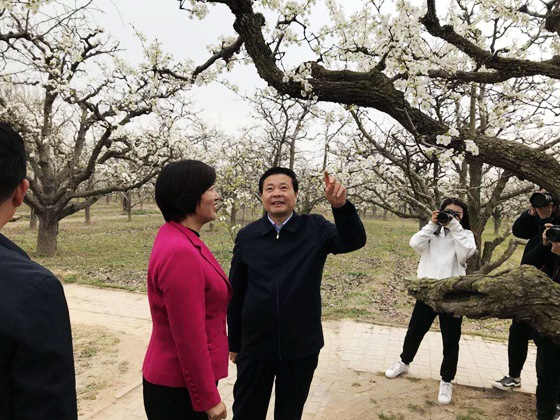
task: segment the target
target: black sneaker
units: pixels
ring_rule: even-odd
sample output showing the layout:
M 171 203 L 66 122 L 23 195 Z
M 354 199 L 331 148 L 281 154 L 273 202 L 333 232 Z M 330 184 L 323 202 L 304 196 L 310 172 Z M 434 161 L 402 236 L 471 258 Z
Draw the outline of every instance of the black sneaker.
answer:
M 521 386 L 521 380 L 508 376 L 504 376 L 502 379 L 495 381 L 492 382 L 492 386 L 495 388 L 502 390 L 511 390 L 515 388 L 517 388 Z

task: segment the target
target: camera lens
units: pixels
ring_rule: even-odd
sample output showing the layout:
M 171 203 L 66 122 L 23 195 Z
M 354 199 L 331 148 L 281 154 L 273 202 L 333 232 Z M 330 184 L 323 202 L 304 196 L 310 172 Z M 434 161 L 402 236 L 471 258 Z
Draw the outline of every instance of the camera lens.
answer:
M 437 221 L 442 224 L 448 223 L 453 217 L 452 215 L 446 212 L 439 212 L 437 216 Z

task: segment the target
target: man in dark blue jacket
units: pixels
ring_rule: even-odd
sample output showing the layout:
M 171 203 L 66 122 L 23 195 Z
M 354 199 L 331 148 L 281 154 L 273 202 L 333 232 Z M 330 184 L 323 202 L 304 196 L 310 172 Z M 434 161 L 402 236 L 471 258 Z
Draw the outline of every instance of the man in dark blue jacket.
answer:
M 365 230 L 354 206 L 346 200 L 346 188 L 325 173 L 326 197 L 332 207 L 335 223 L 330 222 L 320 215 L 299 215 L 294 212 L 298 190 L 298 182 L 293 170 L 277 167 L 265 171 L 259 182 L 259 190 L 266 215 L 240 230 L 236 239 L 229 277 L 233 287 L 233 297 L 228 309 L 228 317 L 230 357 L 237 365 L 237 380 L 234 387 L 234 420 L 265 420 L 273 384 L 276 377 L 275 420 L 295 420 L 301 418 L 320 351 L 324 344 L 321 322 L 321 308 L 320 285 L 327 255 L 350 252 L 363 247 L 366 241 Z
M 53 274 L 41 266 L 31 261 L 25 252 L 0 233 L 0 420 L 72 420 L 77 419 L 77 410 L 72 342 L 68 310 L 62 286 Z M 7 124 L 0 121 L 0 229 L 4 227 L 13 216 L 17 207 L 21 205 L 29 185 L 26 176 L 25 152 L 22 138 Z

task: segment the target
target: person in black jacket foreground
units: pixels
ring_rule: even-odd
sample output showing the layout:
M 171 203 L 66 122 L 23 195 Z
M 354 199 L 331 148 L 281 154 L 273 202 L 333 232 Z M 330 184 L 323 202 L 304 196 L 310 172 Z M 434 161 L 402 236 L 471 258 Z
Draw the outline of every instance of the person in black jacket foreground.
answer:
M 557 218 L 558 198 L 545 190 L 541 188 L 531 196 L 529 209 L 520 214 L 514 223 L 512 229 L 513 235 L 519 238 L 528 240 L 523 253 L 521 264 L 531 264 L 527 260 L 527 256 L 530 251 L 542 242 L 542 235 L 545 223 L 560 223 L 560 219 Z M 521 386 L 521 372 L 527 357 L 529 340 L 531 340 L 533 330 L 526 322 L 519 320 L 512 320 L 508 338 L 508 374 L 501 379 L 492 382 L 492 386 L 497 389 L 506 390 L 517 388 Z M 541 269 L 540 265 L 535 268 Z
M 320 287 L 324 265 L 328 254 L 347 253 L 363 247 L 366 242 L 365 230 L 354 206 L 346 200 L 346 188 L 325 172 L 326 197 L 332 208 L 335 224 L 318 215 L 300 215 L 294 212 L 298 191 L 298 183 L 295 173 L 290 169 L 275 167 L 266 171 L 260 179 L 259 190 L 266 215 L 240 230 L 236 238 L 230 272 L 233 294 L 228 310 L 228 324 L 230 359 L 237 364 L 237 378 L 234 388 L 233 420 L 265 420 L 273 384 L 276 377 L 275 420 L 295 420 L 301 418 L 320 351 L 324 344 L 321 320 L 321 306 Z
M 556 415 L 560 389 L 560 346 L 547 337 L 533 330 L 533 339 L 537 347 L 536 371 L 537 375 L 536 403 L 538 420 L 550 420 L 560 418 L 560 416 Z M 556 283 L 560 283 L 560 227 L 547 223 L 540 242 L 526 254 L 526 263 L 538 267 Z
M 0 419 L 5 420 L 23 419 L 28 420 L 77 420 L 77 410 L 71 330 L 67 305 L 61 284 L 52 273 L 30 260 L 26 253 L 0 233 Z M 13 216 L 17 207 L 21 205 L 29 186 L 26 176 L 26 165 L 23 139 L 7 124 L 0 121 L 0 230 Z

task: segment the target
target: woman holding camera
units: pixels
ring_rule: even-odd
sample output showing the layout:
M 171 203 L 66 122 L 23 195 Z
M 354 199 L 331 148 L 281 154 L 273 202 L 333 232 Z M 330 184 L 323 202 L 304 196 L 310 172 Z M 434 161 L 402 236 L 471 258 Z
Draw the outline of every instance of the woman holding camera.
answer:
M 533 330 L 533 339 L 537 347 L 536 371 L 537 375 L 536 403 L 538 420 L 551 420 L 555 418 L 559 401 L 560 383 L 560 346 L 547 337 Z M 524 263 L 540 268 L 545 273 L 556 283 L 560 283 L 560 226 L 547 223 L 542 234 L 542 242 L 530 250 L 524 257 Z
M 433 210 L 430 222 L 410 239 L 410 245 L 421 257 L 417 273 L 419 279 L 424 277 L 440 279 L 466 274 L 466 260 L 474 254 L 476 247 L 473 233 L 469 230 L 470 226 L 468 211 L 466 204 L 456 198 L 447 198 L 443 202 L 439 210 Z M 409 365 L 413 360 L 425 335 L 429 330 L 434 320 L 438 315 L 443 342 L 443 359 L 440 370 L 441 380 L 438 397 L 439 404 L 450 404 L 452 396 L 452 386 L 450 382 L 454 379 L 457 367 L 462 318 L 453 316 L 449 314 L 435 312 L 431 307 L 417 300 L 410 320 L 401 355 L 401 360 L 386 371 L 386 377 L 392 379 L 409 371 Z

